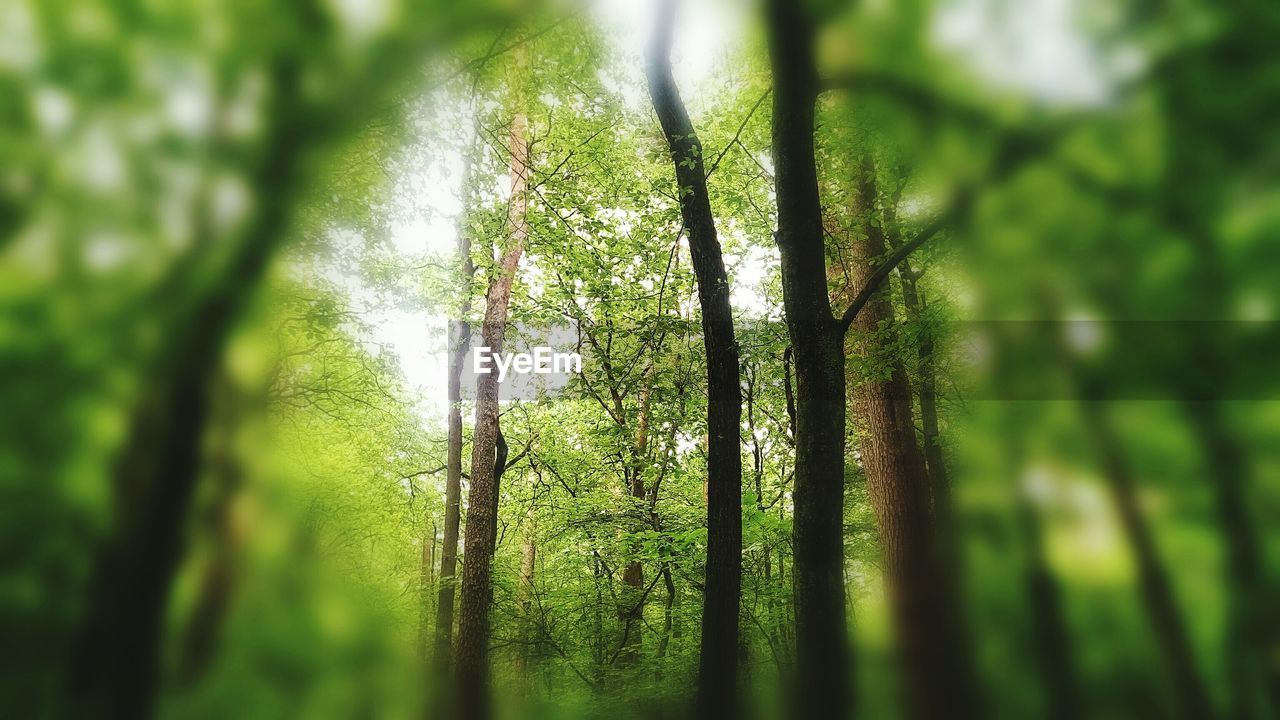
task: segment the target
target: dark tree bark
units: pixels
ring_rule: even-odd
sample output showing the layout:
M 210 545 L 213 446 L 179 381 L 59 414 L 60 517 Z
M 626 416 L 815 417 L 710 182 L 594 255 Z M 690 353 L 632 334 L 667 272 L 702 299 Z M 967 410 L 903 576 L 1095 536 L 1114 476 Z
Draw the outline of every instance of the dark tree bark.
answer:
M 795 715 L 801 718 L 845 718 L 851 711 L 852 660 L 847 640 L 843 559 L 845 388 L 843 331 L 833 315 L 826 285 L 824 237 L 814 151 L 814 105 L 819 87 L 813 56 L 813 31 L 801 5 L 790 0 L 768 0 L 767 13 L 771 67 L 774 82 L 772 143 L 778 216 L 775 239 L 781 254 L 784 306 L 796 376 L 795 401 L 796 467 L 794 497 L 793 564 L 794 602 L 796 618 Z
M 873 368 L 887 367 L 887 373 L 877 372 L 854 388 L 854 413 L 859 429 L 861 458 L 885 556 L 885 571 L 908 712 L 914 718 L 977 717 L 975 687 L 965 649 L 964 632 L 957 606 L 955 589 L 941 558 L 932 520 L 929 482 L 913 420 L 913 396 L 905 368 L 890 335 L 895 331 L 894 314 L 887 287 L 869 300 L 854 321 L 856 354 Z M 874 164 L 868 155 L 861 161 L 856 193 L 861 230 L 850 259 L 853 287 L 866 287 L 887 249 L 881 225 L 875 220 L 878 196 Z
M 455 580 L 459 532 L 463 442 L 461 407 L 461 376 L 471 336 L 471 328 L 468 319 L 471 309 L 471 286 L 475 273 L 475 267 L 471 257 L 471 237 L 459 226 L 457 238 L 457 251 L 461 265 L 462 300 L 458 318 L 449 324 L 450 348 L 447 387 L 449 405 L 444 519 L 436 619 L 434 657 L 442 676 L 447 677 L 452 657 L 451 650 L 454 620 Z M 468 155 L 464 175 L 464 198 L 469 190 L 472 161 Z
M 737 690 L 739 619 L 741 584 L 741 457 L 740 446 L 741 398 L 738 350 L 735 337 L 729 287 L 709 198 L 702 147 L 686 111 L 671 70 L 670 57 L 674 19 L 673 0 L 664 0 L 646 56 L 646 73 L 652 103 L 672 155 L 679 192 L 681 212 L 698 286 L 708 378 L 708 453 L 707 457 L 708 549 L 696 707 L 703 716 L 735 716 Z
M 486 720 L 491 714 L 489 699 L 489 651 L 492 592 L 491 566 L 495 549 L 498 500 L 498 473 L 494 470 L 505 465 L 505 458 L 495 459 L 504 446 L 499 429 L 498 381 L 496 372 L 478 376 L 475 423 L 464 551 L 465 557 L 461 589 L 461 606 L 456 657 L 456 682 L 458 717 L 462 720 Z M 489 283 L 482 334 L 484 345 L 493 353 L 502 352 L 512 286 L 528 234 L 526 193 L 529 167 L 527 120 L 519 110 L 511 123 L 510 138 L 511 199 L 508 210 L 510 233 L 508 245 Z

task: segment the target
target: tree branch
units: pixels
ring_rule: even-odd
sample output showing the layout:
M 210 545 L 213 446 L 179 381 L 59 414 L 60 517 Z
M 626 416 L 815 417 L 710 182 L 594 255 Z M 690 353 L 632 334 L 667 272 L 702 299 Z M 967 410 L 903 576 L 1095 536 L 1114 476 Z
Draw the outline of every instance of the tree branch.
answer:
M 969 201 L 969 193 L 963 193 L 949 210 L 941 214 L 911 240 L 895 249 L 875 270 L 844 313 L 840 321 L 841 333 L 847 333 L 860 311 L 870 300 L 896 268 L 913 252 L 933 237 L 948 223 L 967 208 Z
M 756 111 L 763 102 L 772 93 L 772 88 L 769 88 L 761 95 L 751 108 L 738 127 L 731 141 L 725 145 L 725 146 L 717 156 L 706 173 L 705 178 L 708 180 L 717 168 L 721 161 L 734 144 L 741 144 L 739 139 L 746 126 Z

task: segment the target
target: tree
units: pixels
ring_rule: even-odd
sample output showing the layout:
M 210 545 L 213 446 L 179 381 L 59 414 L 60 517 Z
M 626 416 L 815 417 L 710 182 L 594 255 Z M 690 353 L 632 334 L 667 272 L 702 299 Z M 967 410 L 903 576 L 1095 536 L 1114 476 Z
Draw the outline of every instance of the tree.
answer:
M 863 376 L 854 383 L 854 415 L 860 437 L 861 459 L 885 554 L 886 576 L 905 693 L 911 718 L 931 718 L 945 716 L 968 717 L 979 715 L 955 590 L 943 565 L 930 502 L 930 486 L 924 458 L 916 439 L 912 393 L 904 364 L 897 348 L 894 312 L 887 289 L 875 294 L 853 321 L 853 339 Z M 880 260 L 887 252 L 875 166 L 870 151 L 865 151 L 857 167 L 854 193 L 856 234 L 848 261 L 853 287 L 869 287 Z
M 495 372 L 477 378 L 476 411 L 464 552 L 465 556 L 461 592 L 461 610 L 456 662 L 457 670 L 458 714 L 464 720 L 482 720 L 489 717 L 489 652 L 492 593 L 492 563 L 495 550 L 500 474 L 495 470 L 506 462 L 498 453 L 503 444 L 499 427 L 499 383 Z M 489 280 L 482 334 L 484 346 L 493 354 L 502 352 L 512 288 L 528 235 L 527 207 L 530 166 L 528 123 L 523 107 L 516 107 L 508 137 L 511 199 L 508 208 L 508 233 L 504 248 Z
M 675 12 L 673 0 L 663 0 L 646 56 L 646 73 L 650 95 L 672 157 L 684 229 L 688 236 L 693 268 L 697 277 L 708 378 L 707 463 L 708 549 L 698 683 L 698 712 L 734 714 L 736 695 L 742 550 L 742 496 L 740 435 L 741 417 L 741 390 L 739 384 L 739 359 L 729 298 L 729 287 L 707 188 L 703 148 L 682 101 L 671 70 L 670 56 Z
M 255 206 L 247 222 L 230 233 L 219 233 L 206 202 L 194 222 L 200 234 L 190 255 L 174 263 L 153 294 L 165 340 L 143 364 L 147 383 L 130 414 L 128 435 L 114 468 L 116 501 L 115 525 L 92 563 L 89 597 L 93 598 L 80 623 L 68 676 L 68 688 L 78 714 L 108 717 L 148 717 L 152 713 L 157 681 L 159 644 L 172 578 L 184 554 L 184 528 L 200 472 L 201 444 L 209 419 L 208 388 L 241 316 L 290 230 L 295 200 L 306 185 L 306 167 L 315 149 L 350 136 L 398 85 L 423 48 L 434 48 L 433 33 L 439 29 L 430 10 L 414 12 L 393 32 L 377 36 L 344 63 L 307 65 L 340 43 L 340 23 L 330 23 L 323 10 L 309 5 L 288 10 L 259 25 L 272 30 L 236 48 L 237 58 L 209 57 L 228 86 L 249 76 L 265 78 L 272 97 L 264 112 L 263 132 L 240 144 L 238 172 L 266 201 Z M 300 89 L 305 71 L 318 73 L 311 79 L 333 83 L 326 91 L 309 96 Z M 210 22 L 260 22 L 233 15 L 219 18 L 183 17 L 198 28 Z M 295 38 L 302 36 L 316 45 L 303 48 Z
M 456 318 L 449 322 L 449 351 L 447 387 L 448 423 L 446 470 L 446 489 L 438 600 L 435 630 L 434 656 L 439 666 L 447 671 L 451 663 L 454 616 L 455 581 L 459 532 L 463 444 L 461 376 L 471 338 L 470 315 L 472 301 L 471 287 L 475 274 L 475 266 L 471 256 L 471 239 L 469 231 L 459 223 L 457 239 L 457 254 L 461 272 L 457 282 L 461 287 L 462 301 Z M 464 200 L 470 189 L 473 159 L 468 153 L 463 182 Z
M 845 395 L 843 332 L 832 311 L 826 285 L 825 249 L 814 147 L 814 109 L 819 81 L 814 67 L 812 26 L 803 8 L 783 0 L 771 0 L 766 6 L 772 75 L 774 80 L 772 142 L 777 204 L 776 242 L 781 253 L 784 306 L 796 377 L 795 404 L 796 443 L 793 536 L 794 551 L 793 576 L 796 635 L 796 717 L 848 717 L 851 710 L 852 661 L 846 633 L 842 511 L 844 505 Z

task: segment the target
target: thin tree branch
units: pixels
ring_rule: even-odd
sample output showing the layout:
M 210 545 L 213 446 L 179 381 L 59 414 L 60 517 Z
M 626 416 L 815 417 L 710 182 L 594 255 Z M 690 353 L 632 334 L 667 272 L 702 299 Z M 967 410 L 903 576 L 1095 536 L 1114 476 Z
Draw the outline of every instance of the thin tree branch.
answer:
M 721 161 L 734 144 L 740 144 L 739 139 L 746 126 L 756 111 L 763 102 L 772 92 L 772 88 L 768 88 L 753 105 L 738 127 L 731 141 L 727 143 L 717 156 L 706 173 L 705 178 L 708 180 L 717 168 Z

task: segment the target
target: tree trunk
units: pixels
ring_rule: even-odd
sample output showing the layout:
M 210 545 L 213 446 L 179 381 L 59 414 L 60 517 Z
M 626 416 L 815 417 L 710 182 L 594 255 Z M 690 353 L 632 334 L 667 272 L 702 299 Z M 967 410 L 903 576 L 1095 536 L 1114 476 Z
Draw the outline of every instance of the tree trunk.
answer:
M 972 717 L 978 715 L 974 704 L 974 686 L 964 652 L 963 634 L 954 591 L 940 558 L 932 520 L 930 492 L 924 459 L 917 443 L 912 408 L 913 397 L 903 362 L 895 352 L 893 310 L 887 287 L 870 299 L 853 322 L 858 357 L 874 368 L 888 368 L 854 387 L 854 409 L 869 497 L 875 512 L 885 559 L 885 569 L 902 679 L 911 718 Z M 881 225 L 873 221 L 877 203 L 875 169 L 869 155 L 863 158 L 857 184 L 858 211 L 862 231 L 850 260 L 854 288 L 865 288 L 887 248 Z
M 619 661 L 626 665 L 638 661 L 643 635 L 639 632 L 644 612 L 645 586 L 643 565 L 637 560 L 633 560 L 624 568 L 623 581 L 625 591 L 622 595 L 619 610 L 619 618 L 624 627 L 624 646 L 619 656 Z M 626 475 L 629 495 L 640 503 L 646 499 L 646 491 L 644 476 L 644 465 L 647 452 L 651 393 L 657 366 L 651 361 L 645 371 L 638 399 L 633 441 Z
M 465 540 L 459 630 L 456 659 L 457 668 L 458 716 L 462 720 L 485 720 L 490 716 L 489 695 L 489 639 L 492 592 L 491 566 L 495 549 L 498 493 L 495 457 L 499 448 L 499 388 L 496 372 L 478 376 L 475 423 Z M 490 353 L 500 353 L 503 348 L 511 290 L 528 234 L 526 193 L 529 167 L 527 120 L 520 109 L 512 120 L 509 139 L 512 156 L 510 160 L 511 192 L 508 214 L 511 234 L 507 248 L 489 283 L 483 327 L 483 341 Z
M 517 592 L 517 607 L 519 614 L 519 643 L 516 658 L 516 676 L 521 688 L 521 692 L 527 696 L 530 686 L 530 680 L 528 676 L 528 660 L 536 645 L 537 635 L 533 610 L 535 588 L 537 551 L 534 512 L 531 508 L 522 528 L 522 546 L 520 571 Z
M 217 416 L 208 461 L 209 473 L 214 492 L 204 524 L 211 541 L 211 554 L 201 578 L 198 597 L 181 637 L 176 672 L 178 682 L 187 685 L 193 684 L 203 676 L 217 653 L 220 633 L 237 584 L 236 563 L 242 540 L 242 530 L 235 518 L 235 507 L 243 480 L 243 470 L 236 448 L 235 435 L 243 410 L 239 405 L 243 397 L 228 374 L 223 373 L 219 385 Z
M 1203 63 L 1204 54 L 1195 54 L 1160 76 L 1159 89 L 1169 127 L 1164 137 L 1166 158 L 1157 206 L 1169 230 L 1185 238 L 1192 252 L 1191 273 L 1178 287 L 1186 319 L 1220 323 L 1235 314 L 1231 251 L 1220 229 L 1231 205 L 1229 189 L 1244 166 L 1258 159 L 1251 138 L 1238 135 L 1234 122 L 1274 99 L 1274 92 L 1244 92 L 1256 78 L 1233 64 Z M 1249 508 L 1250 469 L 1247 445 L 1231 433 L 1222 416 L 1221 377 L 1230 372 L 1231 359 L 1209 337 L 1189 348 L 1201 386 L 1187 388 L 1182 408 L 1202 453 L 1214 492 L 1227 561 L 1228 604 L 1226 660 L 1233 718 L 1258 716 L 1257 685 L 1261 682 L 1273 717 L 1280 717 L 1280 623 L 1268 609 L 1274 603 L 1260 543 Z M 1271 56 L 1276 20 L 1245 5 L 1224 6 L 1224 31 L 1208 54 L 1227 47 L 1240 58 Z M 1230 93 L 1231 101 L 1204 102 L 1206 86 Z
M 1182 407 L 1201 449 L 1213 487 L 1219 528 L 1225 540 L 1230 597 L 1227 624 L 1227 673 L 1231 691 L 1231 716 L 1240 720 L 1259 716 L 1255 689 L 1260 680 L 1274 716 L 1280 717 L 1280 663 L 1273 658 L 1280 657 L 1280 643 L 1276 643 L 1278 622 L 1266 612 L 1266 592 L 1259 540 L 1248 502 L 1249 471 L 1246 453 L 1225 423 L 1220 402 L 1215 399 L 1185 400 Z M 1206 376 L 1215 378 L 1221 376 L 1210 372 Z
M 471 257 L 471 239 L 460 221 L 457 236 L 457 252 L 461 265 L 462 298 L 458 318 L 449 323 L 449 360 L 447 386 L 449 408 L 448 421 L 444 523 L 436 619 L 434 656 L 439 676 L 447 677 L 452 657 L 451 651 L 454 617 L 455 581 L 459 532 L 463 442 L 461 407 L 461 376 L 470 340 L 471 285 L 475 274 L 475 267 Z M 463 175 L 463 198 L 467 197 L 473 171 L 473 159 L 468 155 Z
M 671 72 L 670 58 L 674 17 L 673 0 L 664 0 L 647 54 L 646 71 L 651 99 L 672 155 L 680 198 L 681 212 L 698 287 L 708 376 L 708 455 L 707 460 L 708 548 L 696 707 L 701 715 L 735 716 L 737 694 L 739 611 L 741 588 L 741 457 L 740 448 L 741 392 L 739 384 L 739 363 L 728 283 L 707 189 L 703 148 L 690 121 Z
M 1076 678 L 1073 644 L 1062 606 L 1061 589 L 1049 563 L 1043 540 L 1044 531 L 1039 513 L 1025 493 L 1020 491 L 1017 510 L 1020 529 L 1028 552 L 1025 571 L 1026 591 L 1031 613 L 1033 644 L 1045 691 L 1045 716 L 1053 720 L 1073 720 L 1081 716 L 1078 682 Z
M 1082 716 L 1080 686 L 1076 669 L 1076 657 L 1069 624 L 1064 611 L 1060 584 L 1052 569 L 1044 540 L 1046 534 L 1040 512 L 1026 488 L 1022 486 L 1020 474 L 1025 462 L 1024 447 L 1019 434 L 1026 427 L 1020 410 L 1011 411 L 1006 429 L 1010 486 L 1016 495 L 1016 522 L 1025 547 L 1024 584 L 1031 617 L 1032 642 L 1044 692 L 1044 717 L 1054 720 L 1074 720 Z
M 843 548 L 845 385 L 842 329 L 832 312 L 826 286 L 824 238 L 814 152 L 814 106 L 818 85 L 814 64 L 812 28 L 800 4 L 787 0 L 768 0 L 767 23 L 774 88 L 772 142 L 779 226 L 775 238 L 781 254 L 784 306 L 796 374 L 795 403 L 796 466 L 794 495 L 793 582 L 796 619 L 795 716 L 802 718 L 846 718 L 851 712 L 852 661 L 847 640 Z
M 918 336 L 917 350 L 919 381 L 917 393 L 921 416 L 921 437 L 934 518 L 945 564 L 958 576 L 962 559 L 956 529 L 949 474 L 942 450 L 937 402 L 937 374 L 933 333 L 924 316 L 926 301 L 918 286 L 921 273 L 913 270 L 910 260 L 904 258 L 899 266 L 903 303 L 909 321 L 915 325 Z M 896 215 L 900 192 L 896 192 L 891 200 L 884 205 L 885 237 L 891 250 L 897 250 L 902 244 L 901 229 Z
M 424 660 L 430 660 L 433 642 L 430 623 L 434 608 L 431 604 L 431 596 L 436 587 L 435 565 L 436 561 L 437 529 L 435 522 L 433 521 L 422 539 L 422 547 L 420 569 L 420 598 L 421 606 L 418 649 L 419 657 Z
M 240 239 L 222 274 L 204 284 L 190 301 L 183 296 L 159 298 L 160 306 L 175 305 L 166 346 L 153 360 L 147 386 L 134 412 L 128 436 L 114 472 L 116 525 L 94 559 L 86 598 L 92 600 L 72 641 L 74 646 L 68 691 L 75 716 L 132 719 L 152 716 L 157 683 L 161 629 L 164 622 L 172 579 L 186 548 L 184 526 L 200 471 L 201 444 L 208 421 L 208 389 L 244 305 L 249 301 L 286 231 L 299 156 L 307 139 L 298 128 L 276 127 L 254 185 L 273 189 L 274 200 L 266 204 Z M 175 282 L 164 289 L 178 294 L 190 289 Z M 288 94 L 290 79 L 281 81 L 281 93 Z M 290 98 L 278 98 L 286 108 Z
M 1123 454 L 1118 438 L 1106 415 L 1104 405 L 1094 400 L 1082 399 L 1080 405 L 1086 432 L 1096 452 L 1124 531 L 1132 549 L 1139 574 L 1140 589 L 1147 616 L 1163 656 L 1177 700 L 1179 714 L 1188 720 L 1202 720 L 1214 716 L 1208 690 L 1195 662 L 1194 650 L 1178 609 L 1171 582 L 1158 552 L 1153 535 L 1141 510 L 1131 469 Z

